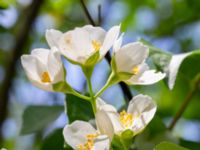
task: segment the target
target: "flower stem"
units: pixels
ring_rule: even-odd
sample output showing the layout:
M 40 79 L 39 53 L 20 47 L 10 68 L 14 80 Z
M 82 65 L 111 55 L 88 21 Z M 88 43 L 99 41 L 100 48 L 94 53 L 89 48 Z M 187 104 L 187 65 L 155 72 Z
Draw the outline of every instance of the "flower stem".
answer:
M 180 118 L 183 114 L 189 103 L 192 99 L 193 97 L 196 93 L 197 92 L 200 85 L 200 76 L 199 76 L 194 85 L 190 91 L 187 95 L 185 99 L 177 112 L 174 117 L 171 123 L 170 124 L 168 129 L 171 130 L 172 130 Z
M 103 93 L 109 86 L 113 84 L 112 82 L 115 76 L 112 72 L 108 79 L 106 83 L 97 93 L 94 97 L 95 99 Z
M 81 94 L 74 90 L 73 90 L 72 94 L 80 98 L 85 100 L 90 101 L 90 97 L 84 96 L 86 95 L 81 95 Z
M 90 96 L 90 100 L 94 114 L 96 114 L 96 98 L 95 100 L 94 95 L 92 87 L 91 78 L 90 77 L 86 77 L 88 85 Z

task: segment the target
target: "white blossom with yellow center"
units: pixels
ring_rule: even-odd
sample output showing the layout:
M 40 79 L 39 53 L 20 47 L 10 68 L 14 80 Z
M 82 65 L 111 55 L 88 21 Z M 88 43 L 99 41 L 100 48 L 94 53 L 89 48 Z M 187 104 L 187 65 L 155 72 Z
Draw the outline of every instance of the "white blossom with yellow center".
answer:
M 130 74 L 130 78 L 125 80 L 121 79 L 123 81 L 129 84 L 146 85 L 155 83 L 159 81 L 165 77 L 165 73 L 157 72 L 154 70 L 149 70 L 149 68 L 145 61 L 148 55 L 149 51 L 147 47 L 142 44 L 143 43 L 137 42 L 129 43 L 121 47 L 122 39 L 123 34 L 114 44 L 113 49 L 114 50 L 113 54 L 113 58 L 115 62 L 116 66 L 116 69 L 117 73 L 128 73 Z
M 58 50 L 54 47 L 53 46 L 51 50 L 42 48 L 36 49 L 33 50 L 30 55 L 23 55 L 21 58 L 22 65 L 25 70 L 26 74 L 31 82 L 32 82 L 32 84 L 44 90 L 51 91 L 53 91 L 52 85 L 60 81 L 64 81 L 65 77 L 64 76 L 64 69 L 62 64 L 60 55 Z
M 156 106 L 153 100 L 149 96 L 143 95 L 140 94 L 132 98 L 132 99 L 129 103 L 127 111 L 123 110 L 122 112 L 118 113 L 116 109 L 112 106 L 103 102 L 104 101 L 99 98 L 98 97 L 97 104 L 98 111 L 97 112 L 96 119 L 97 121 L 100 117 L 101 118 L 101 122 L 112 122 L 112 125 L 114 129 L 114 133 L 112 134 L 119 134 L 128 129 L 132 130 L 134 134 L 137 134 L 143 130 L 152 119 L 156 111 Z M 101 123 L 103 124 L 99 124 L 101 129 L 106 128 L 105 124 Z M 102 117 L 104 114 L 104 118 Z
M 87 122 L 83 121 L 76 121 L 69 125 L 67 125 L 65 126 L 63 132 L 64 138 L 67 144 L 69 144 L 73 149 L 78 150 L 109 150 L 110 146 L 110 143 L 111 139 L 109 139 L 107 135 L 103 134 L 99 131 L 96 130 L 92 125 Z
M 72 62 L 77 64 L 84 65 L 90 57 L 91 57 L 97 52 L 99 52 L 99 57 L 96 63 L 102 59 L 108 51 L 111 48 L 118 37 L 120 30 L 120 26 L 115 26 L 113 27 L 107 32 L 103 29 L 100 27 L 94 27 L 90 25 L 87 25 L 82 27 L 78 27 L 65 33 L 60 34 L 59 31 L 53 30 L 49 30 L 47 35 L 51 35 L 52 38 L 48 38 L 52 40 L 48 40 L 51 44 L 52 45 L 56 45 L 60 51 L 66 58 Z M 57 38 L 53 38 L 53 34 L 55 34 Z M 58 42 L 53 42 L 56 41 Z

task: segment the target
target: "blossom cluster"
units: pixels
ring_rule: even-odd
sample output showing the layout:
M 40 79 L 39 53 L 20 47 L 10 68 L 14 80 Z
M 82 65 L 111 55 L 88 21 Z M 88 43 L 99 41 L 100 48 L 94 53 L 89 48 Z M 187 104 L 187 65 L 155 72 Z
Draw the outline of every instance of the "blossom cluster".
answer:
M 64 33 L 53 29 L 46 31 L 46 39 L 51 49 L 38 48 L 33 50 L 30 55 L 23 55 L 21 58 L 22 65 L 31 83 L 39 88 L 47 91 L 69 93 L 79 97 L 90 102 L 92 106 L 95 115 L 96 129 L 88 122 L 78 120 L 69 125 L 66 125 L 63 131 L 64 139 L 68 145 L 77 150 L 109 150 L 112 140 L 115 135 L 119 136 L 129 130 L 133 136 L 141 132 L 152 119 L 156 111 L 156 105 L 150 96 L 140 94 L 132 98 L 132 99 L 129 103 L 127 111 L 117 112 L 116 108 L 102 100 L 99 96 L 110 86 L 122 81 L 130 85 L 146 85 L 155 83 L 161 80 L 165 77 L 165 74 L 154 70 L 150 70 L 146 62 L 145 62 L 148 56 L 149 49 L 140 42 L 133 42 L 122 46 L 123 34 L 120 35 L 120 26 L 113 26 L 110 30 L 106 31 L 100 27 L 94 27 L 90 25 L 82 26 Z M 89 85 L 90 97 L 81 94 L 72 88 L 66 81 L 67 71 L 62 62 L 61 56 L 64 56 L 68 61 L 81 67 L 85 75 Z M 96 64 L 103 59 L 106 54 L 111 48 L 113 51 L 111 63 L 111 73 L 105 85 L 95 94 L 93 92 L 90 80 L 93 70 Z

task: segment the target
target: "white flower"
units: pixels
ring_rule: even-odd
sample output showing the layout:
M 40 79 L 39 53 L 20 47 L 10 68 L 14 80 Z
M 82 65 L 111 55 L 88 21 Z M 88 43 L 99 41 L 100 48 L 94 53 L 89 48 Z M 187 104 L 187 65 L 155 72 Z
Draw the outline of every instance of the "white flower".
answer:
M 76 64 L 85 65 L 93 65 L 103 58 L 109 49 L 112 47 L 118 36 L 120 31 L 120 26 L 115 26 L 113 27 L 107 32 L 103 29 L 100 27 L 94 27 L 90 25 L 87 25 L 80 28 L 75 28 L 75 29 L 62 34 L 63 35 L 59 38 L 58 46 L 60 51 L 67 59 Z M 59 33 L 57 33 L 53 32 L 57 35 L 62 35 Z
M 103 134 L 102 134 L 98 131 L 90 124 L 88 122 L 82 121 L 76 121 L 69 125 L 67 125 L 65 126 L 63 132 L 64 138 L 67 144 L 69 144 L 73 149 L 78 150 L 109 150 L 110 146 L 110 140 L 107 135 Z
M 121 113 L 117 113 L 117 111 L 113 106 L 103 103 L 98 97 L 97 103 L 97 107 L 99 112 L 103 112 L 106 113 L 113 125 L 114 130 L 115 134 L 119 134 L 128 129 L 132 130 L 134 134 L 135 135 L 141 132 L 153 118 L 156 111 L 156 105 L 152 99 L 151 98 L 151 97 L 143 95 L 138 95 L 134 97 L 133 98 L 129 103 L 129 105 L 127 111 L 122 111 Z M 101 127 L 101 128 L 105 128 L 105 126 L 102 122 Z M 102 117 L 100 113 L 99 116 L 96 116 L 97 121 L 99 117 Z M 104 120 L 105 123 L 108 119 L 107 116 Z
M 63 33 L 57 30 L 51 29 L 47 30 L 46 29 L 46 34 L 45 35 L 47 42 L 51 48 L 54 47 L 58 47 L 58 43 L 60 39 L 63 34 Z
M 169 74 L 168 85 L 170 89 L 173 89 L 175 82 L 177 74 L 181 64 L 185 58 L 191 54 L 193 53 L 183 53 L 185 54 L 181 54 L 173 55 L 168 66 L 168 70 L 167 70 Z
M 126 78 L 122 79 L 125 82 L 129 84 L 142 85 L 146 85 L 155 83 L 159 81 L 165 77 L 165 73 L 157 72 L 154 70 L 149 70 L 149 68 L 145 61 L 148 55 L 149 51 L 147 47 L 145 46 L 140 42 L 136 42 L 130 43 L 121 47 L 122 39 L 122 35 L 115 43 L 113 47 L 114 51 L 113 57 L 114 65 L 112 62 L 112 68 L 115 68 L 115 72 L 117 72 L 117 74 L 122 74 L 126 75 Z
M 65 79 L 65 74 L 64 69 L 62 64 L 60 55 L 58 50 L 54 47 L 51 50 L 47 49 L 40 48 L 36 49 L 33 50 L 30 55 L 22 55 L 21 60 L 22 65 L 25 70 L 26 74 L 31 82 L 32 82 L 32 84 L 44 90 L 51 91 L 53 91 L 53 89 L 52 85 L 60 81 L 64 81 Z

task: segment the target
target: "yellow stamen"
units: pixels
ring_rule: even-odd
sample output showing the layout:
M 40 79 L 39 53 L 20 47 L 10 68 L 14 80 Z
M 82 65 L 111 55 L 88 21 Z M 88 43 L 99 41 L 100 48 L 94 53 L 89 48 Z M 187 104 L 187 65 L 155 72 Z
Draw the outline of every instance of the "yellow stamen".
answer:
M 86 135 L 87 141 L 87 142 L 83 144 L 79 144 L 78 146 L 78 150 L 91 150 L 94 144 L 94 139 L 98 136 L 100 135 L 97 133 L 95 134 L 90 134 Z
M 135 75 L 139 73 L 139 67 L 138 66 L 134 66 L 132 69 L 132 73 Z
M 42 73 L 41 80 L 43 83 L 47 83 L 51 82 L 50 75 L 49 77 L 48 71 L 47 73 L 46 71 Z
M 101 47 L 101 43 L 95 40 L 92 40 L 92 45 L 95 51 L 98 51 Z
M 71 35 L 67 35 L 69 36 L 65 37 L 65 41 L 67 44 L 71 44 Z
M 124 127 L 130 127 L 133 122 L 133 115 L 128 113 L 127 112 L 123 110 L 120 114 L 119 118 L 120 120 L 120 121 Z

